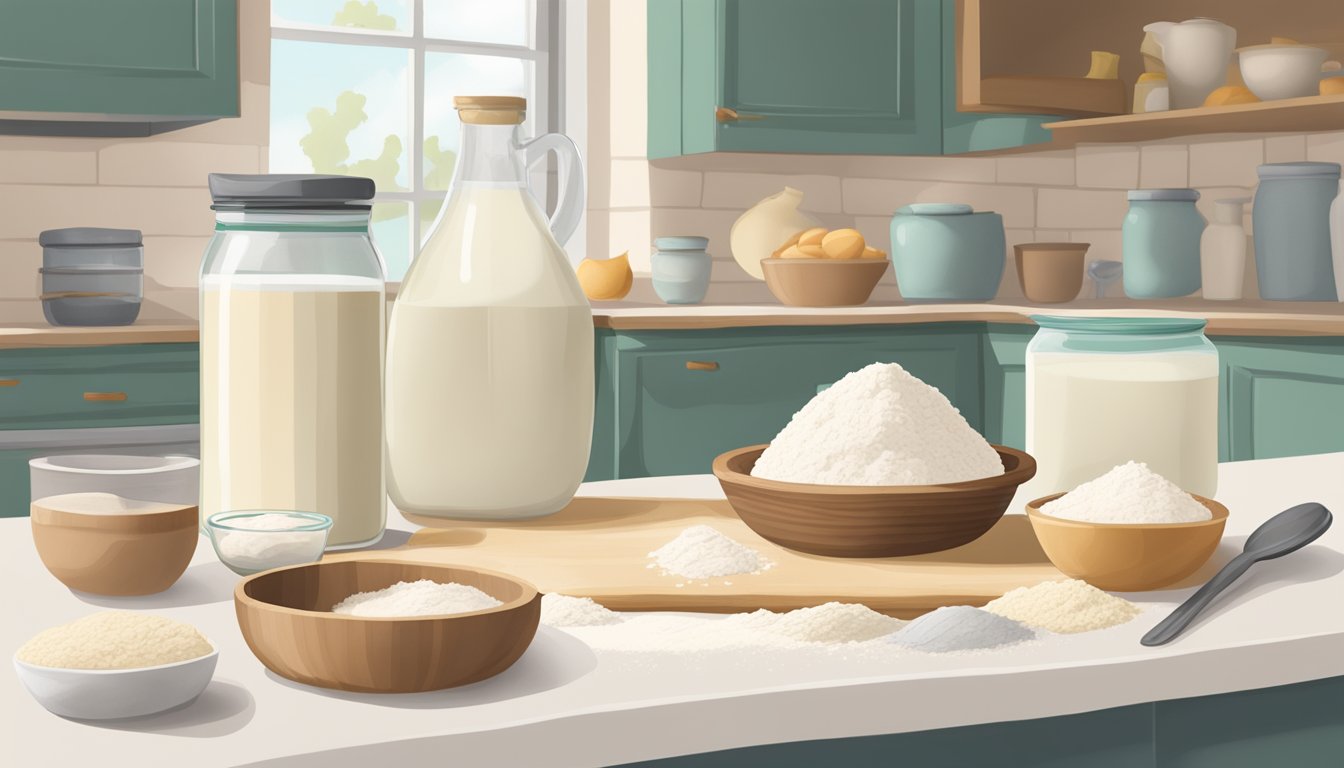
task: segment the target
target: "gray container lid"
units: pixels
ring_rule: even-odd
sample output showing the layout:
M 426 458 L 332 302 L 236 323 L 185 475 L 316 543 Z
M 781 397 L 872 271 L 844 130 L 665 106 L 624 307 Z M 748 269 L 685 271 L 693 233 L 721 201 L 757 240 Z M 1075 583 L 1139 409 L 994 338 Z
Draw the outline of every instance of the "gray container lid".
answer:
M 1163 189 L 1138 189 L 1128 191 L 1126 198 L 1130 201 L 1197 201 L 1201 195 L 1197 190 L 1186 188 L 1165 188 Z
M 1262 164 L 1258 167 L 1257 172 L 1260 179 L 1273 178 L 1315 178 L 1338 179 L 1341 175 L 1341 165 L 1333 162 L 1289 162 L 1285 163 Z
M 274 209 L 348 209 L 367 210 L 371 206 L 362 202 L 371 200 L 375 193 L 375 182 L 369 178 L 337 175 L 285 174 L 209 174 L 208 182 L 215 210 Z
M 41 232 L 38 239 L 39 244 L 44 247 L 73 247 L 138 246 L 142 245 L 142 234 L 140 230 L 90 227 L 74 227 L 48 230 Z

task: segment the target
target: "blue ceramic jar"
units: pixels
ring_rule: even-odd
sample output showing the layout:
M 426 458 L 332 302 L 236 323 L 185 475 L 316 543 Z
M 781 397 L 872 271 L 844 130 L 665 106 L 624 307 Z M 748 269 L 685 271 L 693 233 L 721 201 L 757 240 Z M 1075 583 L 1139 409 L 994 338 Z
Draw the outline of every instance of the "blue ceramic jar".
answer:
M 709 285 L 711 272 L 711 257 L 707 252 L 708 238 L 694 236 L 658 237 L 654 242 L 655 250 L 651 257 L 651 274 L 653 290 L 665 302 L 671 304 L 693 304 L 701 302 L 705 296 Z
M 1195 206 L 1200 194 L 1194 189 L 1149 189 L 1128 191 L 1129 209 L 1122 226 L 1123 285 L 1126 296 L 1137 299 L 1150 299 L 1180 297 L 1195 293 L 1201 288 L 1200 241 L 1206 222 Z
M 1002 217 L 994 212 L 974 212 L 969 204 L 917 203 L 897 210 L 891 221 L 891 259 L 902 298 L 912 301 L 986 301 L 994 298 L 999 287 L 1005 263 L 1006 241 Z
M 1340 164 L 1323 162 L 1296 162 L 1261 165 L 1258 170 L 1260 182 L 1254 201 L 1253 222 L 1256 267 L 1261 298 L 1269 300 L 1305 300 L 1334 301 L 1336 297 L 1329 228 L 1329 210 L 1338 190 L 1341 168 Z

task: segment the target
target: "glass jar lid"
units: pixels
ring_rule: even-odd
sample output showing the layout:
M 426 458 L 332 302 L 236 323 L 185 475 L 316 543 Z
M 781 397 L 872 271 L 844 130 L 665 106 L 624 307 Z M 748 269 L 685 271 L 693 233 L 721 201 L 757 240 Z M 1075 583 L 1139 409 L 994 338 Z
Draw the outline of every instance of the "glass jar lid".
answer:
M 213 201 L 212 208 L 218 211 L 263 210 L 367 210 L 372 207 L 365 202 L 372 199 L 375 193 L 375 184 L 372 179 L 352 176 L 300 174 L 211 174 L 207 178 Z
M 1201 195 L 1197 190 L 1186 188 L 1169 188 L 1167 189 L 1137 189 L 1128 191 L 1126 198 L 1130 201 L 1197 201 Z
M 1046 328 L 1074 333 L 1108 334 L 1121 335 L 1157 335 L 1178 334 L 1202 332 L 1207 324 L 1206 320 L 1199 318 L 1165 317 L 1073 317 L 1033 315 L 1029 318 L 1042 328 Z

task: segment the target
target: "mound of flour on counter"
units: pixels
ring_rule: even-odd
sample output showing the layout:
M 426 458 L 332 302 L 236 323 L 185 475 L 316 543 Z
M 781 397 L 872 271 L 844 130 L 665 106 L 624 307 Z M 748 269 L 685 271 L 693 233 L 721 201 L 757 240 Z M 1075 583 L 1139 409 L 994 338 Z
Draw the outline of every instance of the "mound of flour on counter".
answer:
M 1081 484 L 1065 495 L 1042 506 L 1039 512 L 1055 517 L 1089 522 L 1126 524 L 1147 523 L 1180 523 L 1206 521 L 1212 518 L 1210 510 L 1172 482 L 1150 470 L 1146 464 L 1129 461 L 1090 481 Z
M 1029 626 L 1064 634 L 1098 630 L 1125 623 L 1139 614 L 1139 607 L 1128 601 L 1109 594 L 1079 579 L 1038 583 L 1034 586 L 1017 588 L 988 603 L 985 610 Z
M 938 653 L 989 649 L 1017 643 L 1034 638 L 1036 633 L 1019 622 L 970 606 L 951 606 L 940 608 L 915 619 L 892 637 L 894 643 L 921 651 Z
M 540 620 L 542 624 L 555 627 L 572 627 L 599 626 L 619 623 L 623 619 L 618 613 L 608 609 L 589 598 L 555 594 L 547 594 L 542 597 Z
M 861 642 L 888 635 L 901 629 L 906 622 L 884 615 L 861 604 L 842 603 L 832 601 L 819 606 L 797 609 L 780 615 L 762 610 L 744 617 L 748 623 L 758 626 L 768 633 L 807 643 L 838 643 Z
M 695 525 L 685 529 L 675 539 L 649 554 L 653 561 L 649 567 L 657 566 L 667 573 L 691 579 L 704 579 L 756 573 L 769 569 L 774 564 L 756 551 L 738 542 L 707 525 Z
M 751 472 L 753 476 L 777 481 L 818 484 L 882 486 L 954 483 L 1004 474 L 999 454 L 976 432 L 943 394 L 907 372 L 898 364 L 875 363 L 850 374 L 816 396 L 798 411 L 760 456 Z

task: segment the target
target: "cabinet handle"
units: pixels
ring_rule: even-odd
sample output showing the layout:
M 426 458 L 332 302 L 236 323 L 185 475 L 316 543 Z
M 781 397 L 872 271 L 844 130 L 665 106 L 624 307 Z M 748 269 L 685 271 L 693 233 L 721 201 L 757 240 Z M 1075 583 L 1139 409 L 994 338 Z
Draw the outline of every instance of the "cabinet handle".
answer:
M 714 371 L 719 369 L 719 363 L 712 361 L 686 361 L 686 367 L 688 370 L 701 371 Z
M 761 120 L 765 119 L 765 115 L 746 114 L 742 114 L 732 108 L 724 107 L 717 107 L 715 111 L 716 120 L 721 123 L 730 122 L 735 122 L 743 120 Z
M 128 400 L 126 392 L 83 392 L 83 399 L 87 401 L 110 401 L 120 402 Z
M 18 379 L 0 379 L 0 387 L 17 387 L 21 381 Z

